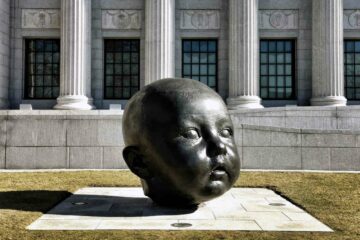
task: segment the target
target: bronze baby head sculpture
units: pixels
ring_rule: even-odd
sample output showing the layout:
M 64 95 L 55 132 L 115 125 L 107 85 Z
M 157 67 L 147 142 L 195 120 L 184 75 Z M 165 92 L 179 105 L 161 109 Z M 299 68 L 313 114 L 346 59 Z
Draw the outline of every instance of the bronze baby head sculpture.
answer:
M 123 133 L 126 146 L 123 152 L 124 159 L 131 171 L 140 177 L 145 195 L 149 196 L 153 201 L 161 205 L 176 206 L 192 206 L 219 196 L 229 190 L 239 176 L 240 162 L 233 136 L 233 126 L 225 104 L 218 94 L 200 82 L 188 79 L 163 79 L 146 86 L 131 98 L 126 107 L 123 118 Z

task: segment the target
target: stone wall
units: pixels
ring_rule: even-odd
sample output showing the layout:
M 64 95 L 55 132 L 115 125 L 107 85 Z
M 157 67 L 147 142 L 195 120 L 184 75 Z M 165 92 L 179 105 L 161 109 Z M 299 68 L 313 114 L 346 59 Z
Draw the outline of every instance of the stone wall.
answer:
M 83 168 L 95 169 L 110 168 L 125 168 L 122 158 L 123 141 L 121 123 L 123 114 L 119 111 L 112 111 L 108 110 L 104 111 L 58 111 L 54 110 L 48 111 L 0 111 L 0 128 L 1 132 L 0 143 L 0 168 L 15 169 L 70 168 L 80 169 Z
M 28 111 L 13 110 L 9 111 L 0 111 L 0 169 L 48 169 L 102 169 L 127 168 L 121 154 L 124 146 L 121 126 L 122 112 L 108 110 L 74 111 L 38 110 Z M 297 111 L 297 116 L 305 126 L 312 126 L 318 129 L 305 129 L 282 127 L 249 125 L 235 122 L 235 136 L 243 168 L 248 169 L 331 170 L 353 170 L 360 171 L 360 131 L 358 125 L 352 124 L 353 129 L 343 130 L 339 129 L 331 130 L 321 129 L 322 125 L 310 125 L 318 117 L 309 115 L 307 111 Z M 350 119 L 346 114 L 356 119 L 355 110 L 347 112 L 338 110 L 339 116 L 343 116 L 343 120 Z M 336 108 L 328 108 L 329 112 L 336 111 Z M 264 120 L 269 117 L 256 117 Z M 269 118 L 276 123 L 275 117 Z M 312 107 L 312 113 L 318 112 Z M 275 110 L 271 113 L 282 113 Z M 357 116 L 360 116 L 360 112 L 358 109 Z M 283 115 L 276 118 L 285 118 Z M 355 123 L 360 121 L 350 120 Z M 299 117 L 302 112 L 303 118 Z

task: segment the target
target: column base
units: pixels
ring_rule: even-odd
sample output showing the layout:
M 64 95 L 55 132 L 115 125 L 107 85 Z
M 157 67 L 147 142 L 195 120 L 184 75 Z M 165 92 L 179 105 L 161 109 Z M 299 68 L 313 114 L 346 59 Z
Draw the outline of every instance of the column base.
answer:
M 239 97 L 235 97 L 229 98 L 227 99 L 228 109 L 231 110 L 241 109 L 245 108 L 250 109 L 264 108 L 261 104 L 261 99 L 257 96 L 237 96 Z
M 314 106 L 346 106 L 347 100 L 344 96 L 325 96 L 327 97 L 322 97 L 312 98 L 311 101 L 311 105 Z
M 95 109 L 95 107 L 92 103 L 92 99 L 82 95 L 67 95 L 65 96 L 61 96 L 57 98 L 57 103 L 54 107 L 54 109 L 65 110 L 90 110 Z

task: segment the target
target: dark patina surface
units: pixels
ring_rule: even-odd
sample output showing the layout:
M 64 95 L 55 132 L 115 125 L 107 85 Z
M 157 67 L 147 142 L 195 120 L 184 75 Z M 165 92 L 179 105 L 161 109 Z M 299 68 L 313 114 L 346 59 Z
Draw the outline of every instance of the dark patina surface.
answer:
M 144 193 L 157 203 L 161 205 L 186 207 L 196 205 L 219 196 L 230 189 L 239 176 L 240 162 L 233 136 L 233 126 L 225 104 L 219 95 L 205 85 L 197 81 L 177 78 L 179 79 L 163 79 L 146 86 L 131 98 L 126 107 L 123 118 L 123 133 L 126 146 L 123 152 L 124 158 L 131 171 L 141 178 Z

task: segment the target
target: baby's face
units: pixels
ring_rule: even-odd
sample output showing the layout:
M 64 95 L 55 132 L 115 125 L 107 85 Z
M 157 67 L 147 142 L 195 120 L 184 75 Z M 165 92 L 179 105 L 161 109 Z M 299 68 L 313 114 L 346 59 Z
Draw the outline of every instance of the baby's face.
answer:
M 175 190 L 199 202 L 208 200 L 221 195 L 231 187 L 239 176 L 240 164 L 239 158 L 233 136 L 234 132 L 233 126 L 224 103 L 218 98 L 197 97 L 194 101 L 177 102 L 170 107 L 159 107 L 156 111 L 156 116 L 161 118 L 161 123 L 153 119 L 145 132 L 146 146 L 152 149 L 148 154 L 150 168 L 162 181 L 170 186 Z

